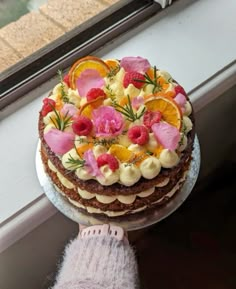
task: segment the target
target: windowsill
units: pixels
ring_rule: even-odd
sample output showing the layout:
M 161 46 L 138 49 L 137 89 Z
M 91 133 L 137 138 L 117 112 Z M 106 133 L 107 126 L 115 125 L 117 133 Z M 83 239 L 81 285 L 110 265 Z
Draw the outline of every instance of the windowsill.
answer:
M 227 1 L 227 5 L 221 0 L 213 1 L 209 0 L 193 2 L 184 7 L 190 1 L 180 0 L 171 7 L 147 21 L 141 26 L 115 40 L 96 54 L 102 56 L 120 58 L 125 55 L 141 55 L 150 59 L 150 63 L 157 63 L 158 67 L 168 71 L 188 90 L 196 112 L 200 110 L 207 104 L 227 90 L 236 83 L 236 65 L 235 61 L 236 41 L 232 36 L 236 34 L 236 23 L 234 16 L 236 5 L 234 0 Z M 55 80 L 51 80 L 29 94 L 26 98 L 30 97 L 34 100 L 2 120 L 0 133 L 1 145 L 1 164 L 2 168 L 0 180 L 1 184 L 0 201 L 0 252 L 7 248 L 54 214 L 56 210 L 50 203 L 43 193 L 38 181 L 35 168 L 35 156 L 38 139 L 37 132 L 37 124 L 38 112 L 41 105 L 42 98 L 47 95 Z M 208 18 L 211 14 L 214 18 Z

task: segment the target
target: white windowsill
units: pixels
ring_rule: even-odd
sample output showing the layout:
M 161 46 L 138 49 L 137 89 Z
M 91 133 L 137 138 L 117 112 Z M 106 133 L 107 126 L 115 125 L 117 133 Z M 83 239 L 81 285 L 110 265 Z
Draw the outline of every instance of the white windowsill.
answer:
M 184 1 L 180 0 L 171 7 L 146 22 L 141 26 L 121 37 L 100 51 L 98 54 L 107 58 L 112 57 L 119 58 L 129 55 L 141 55 L 150 59 L 151 63 L 157 64 L 159 68 L 169 71 L 189 92 L 194 105 L 195 111 L 199 111 L 207 104 L 227 90 L 236 83 L 236 65 L 235 61 L 236 41 L 236 22 L 234 15 L 236 4 L 235 0 L 228 0 L 225 6 L 225 1 L 219 0 Z M 0 126 L 0 132 L 1 148 L 0 152 L 1 168 L 0 181 L 1 185 L 0 194 L 0 252 L 4 250 L 54 214 L 56 210 L 44 195 L 37 179 L 35 167 L 35 153 L 38 140 L 37 131 L 37 119 L 42 99 L 47 95 L 55 80 L 51 80 L 43 86 L 31 92 L 29 97 L 36 99 L 1 121 Z M 185 2 L 190 4 L 184 6 Z

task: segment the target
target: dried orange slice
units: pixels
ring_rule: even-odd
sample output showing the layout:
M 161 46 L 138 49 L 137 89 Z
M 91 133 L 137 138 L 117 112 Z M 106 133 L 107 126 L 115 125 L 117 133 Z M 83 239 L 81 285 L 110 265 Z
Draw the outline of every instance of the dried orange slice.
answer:
M 87 102 L 83 105 L 81 107 L 79 111 L 79 115 L 83 115 L 88 117 L 91 118 L 92 110 L 97 108 L 102 105 L 105 98 L 104 96 L 101 96 L 97 98 L 88 102 Z
M 147 110 L 154 111 L 160 111 L 162 115 L 162 119 L 171 125 L 175 126 L 176 127 L 180 130 L 181 126 L 182 114 L 181 110 L 177 103 L 170 97 L 157 95 L 153 95 L 153 97 L 149 98 L 145 103 Z
M 87 150 L 88 150 L 92 148 L 93 148 L 93 144 L 91 143 L 87 144 L 84 144 L 77 147 L 76 148 L 77 152 L 82 159 L 84 154 Z
M 118 159 L 122 162 L 128 162 L 134 158 L 135 154 L 131 151 L 129 150 L 125 147 L 121 145 L 117 144 L 112 144 L 109 150 L 109 153 L 116 157 Z
M 104 60 L 104 61 L 108 66 L 109 67 L 111 72 L 113 72 L 115 74 L 119 71 L 120 67 L 120 64 L 118 60 L 114 59 L 106 59 L 108 60 Z
M 109 67 L 104 61 L 97 57 L 93 56 L 88 56 L 83 58 L 82 58 L 75 62 L 69 71 L 69 80 L 71 88 L 74 89 L 76 88 L 76 81 L 82 72 L 86 70 L 87 69 L 93 69 L 98 71 L 101 76 L 101 77 L 105 77 L 110 71 L 110 69 Z

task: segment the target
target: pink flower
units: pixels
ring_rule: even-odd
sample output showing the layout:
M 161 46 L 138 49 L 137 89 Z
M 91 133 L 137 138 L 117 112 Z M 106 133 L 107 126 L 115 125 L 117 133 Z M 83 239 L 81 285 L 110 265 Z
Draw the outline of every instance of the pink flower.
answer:
M 60 112 L 64 115 L 68 114 L 66 115 L 68 116 L 74 116 L 78 111 L 78 109 L 72 104 L 67 103 L 65 104 L 64 105 Z
M 112 136 L 116 136 L 120 134 L 124 126 L 124 121 L 122 116 L 121 113 L 117 112 L 113 107 L 107 106 L 102 106 L 95 110 L 92 113 L 94 125 L 96 133 L 96 136 L 108 137 Z
M 138 97 L 134 97 L 132 100 L 132 106 L 137 110 L 144 102 L 144 98 L 141 96 L 136 96 Z
M 159 122 L 152 125 L 152 127 L 151 127 L 155 137 L 160 144 L 165 148 L 173 151 L 174 150 L 176 149 L 180 140 L 180 134 L 179 130 L 175 127 L 167 123 L 163 122 Z
M 180 107 L 182 111 L 183 113 L 185 109 L 185 105 L 187 101 L 186 97 L 182 93 L 178 93 L 175 97 L 174 99 L 175 101 Z
M 57 129 L 51 128 L 48 132 L 44 134 L 44 138 L 46 142 L 53 152 L 59 155 L 62 155 L 69 151 L 69 150 L 73 148 L 74 144 L 74 134 L 69 132 L 61 131 Z
M 76 84 L 79 94 L 81 97 L 85 97 L 90 89 L 93 88 L 100 88 L 105 85 L 105 81 L 104 80 L 100 75 L 98 71 L 94 69 L 87 69 L 83 71 L 77 80 Z
M 144 73 L 150 68 L 150 64 L 148 60 L 139 56 L 138 57 L 134 57 L 130 56 L 132 57 L 126 57 L 122 58 L 120 62 L 120 66 L 123 67 L 126 72 L 128 72 L 135 71 L 140 73 Z
M 93 153 L 92 149 L 90 149 L 84 153 L 84 156 L 85 164 L 88 170 L 88 173 L 92 175 L 93 176 L 101 176 L 102 174 L 98 166 L 97 162 Z

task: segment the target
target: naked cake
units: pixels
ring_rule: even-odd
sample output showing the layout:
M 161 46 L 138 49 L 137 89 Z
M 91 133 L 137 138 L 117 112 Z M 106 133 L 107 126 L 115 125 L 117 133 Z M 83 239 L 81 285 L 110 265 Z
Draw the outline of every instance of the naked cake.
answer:
M 49 96 L 44 99 L 39 115 L 39 135 L 41 143 L 40 153 L 45 171 L 58 192 L 62 193 L 71 204 L 91 214 L 100 214 L 112 217 L 136 213 L 154 207 L 158 209 L 171 200 L 180 190 L 186 178 L 191 160 L 194 137 L 194 117 L 191 103 L 183 87 L 166 71 L 162 70 L 151 64 L 147 59 L 140 57 L 125 57 L 119 60 L 113 59 L 103 59 L 93 56 L 87 56 L 76 61 L 67 74 L 58 73 L 59 79 L 58 83 L 52 90 Z

